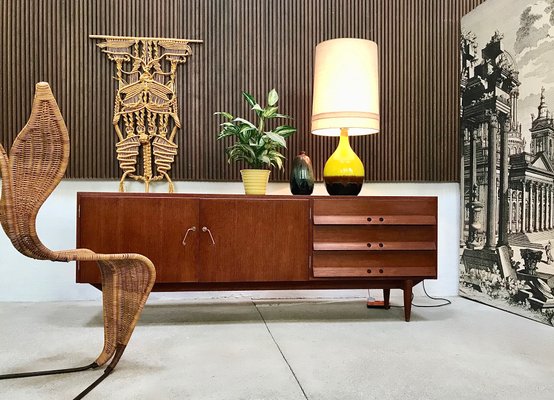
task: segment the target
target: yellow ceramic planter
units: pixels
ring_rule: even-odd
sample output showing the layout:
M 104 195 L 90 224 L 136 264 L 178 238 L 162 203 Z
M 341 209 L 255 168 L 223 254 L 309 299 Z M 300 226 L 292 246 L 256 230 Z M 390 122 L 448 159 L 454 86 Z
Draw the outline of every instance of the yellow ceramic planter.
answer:
M 245 169 L 240 171 L 241 173 L 246 195 L 265 195 L 268 181 L 271 170 L 257 169 Z

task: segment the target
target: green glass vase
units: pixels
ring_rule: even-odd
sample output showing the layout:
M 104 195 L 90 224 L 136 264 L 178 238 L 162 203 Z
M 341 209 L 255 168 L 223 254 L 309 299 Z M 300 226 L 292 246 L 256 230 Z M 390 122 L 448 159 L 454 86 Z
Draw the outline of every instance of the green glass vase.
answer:
M 312 164 L 310 159 L 303 150 L 293 161 L 293 163 L 290 178 L 290 190 L 293 195 L 311 195 L 314 188 L 314 176 Z

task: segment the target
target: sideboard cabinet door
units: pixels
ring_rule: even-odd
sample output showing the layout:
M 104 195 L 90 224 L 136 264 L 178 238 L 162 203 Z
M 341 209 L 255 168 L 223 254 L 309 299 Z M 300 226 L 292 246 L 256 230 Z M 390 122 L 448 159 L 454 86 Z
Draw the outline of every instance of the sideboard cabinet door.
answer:
M 78 247 L 89 248 L 99 253 L 138 253 L 147 256 L 155 264 L 157 275 L 156 282 L 193 282 L 198 280 L 197 272 L 199 231 L 198 227 L 199 199 L 132 196 L 127 197 L 111 196 L 102 197 L 82 196 L 79 201 L 78 236 Z M 100 274 L 95 264 L 91 262 L 80 262 L 77 277 L 77 282 L 100 283 Z M 182 241 L 191 227 L 185 243 Z
M 309 276 L 309 260 L 310 248 L 309 235 L 310 231 L 309 200 L 263 199 L 202 199 L 200 205 L 200 229 L 199 240 L 200 258 L 199 279 L 205 282 L 300 281 L 307 280 Z

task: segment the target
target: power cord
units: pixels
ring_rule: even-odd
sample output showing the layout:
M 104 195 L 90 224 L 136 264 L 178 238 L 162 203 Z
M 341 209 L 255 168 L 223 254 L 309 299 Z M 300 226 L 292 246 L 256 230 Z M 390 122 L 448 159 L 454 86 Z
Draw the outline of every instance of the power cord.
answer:
M 426 296 L 430 299 L 437 301 L 443 301 L 443 304 L 423 305 L 414 304 L 413 301 L 414 296 L 412 292 L 412 306 L 422 308 L 436 308 L 446 306 L 452 304 L 450 300 L 445 298 L 435 297 L 429 295 L 425 287 L 425 281 L 422 281 L 422 284 L 423 290 Z M 397 308 L 403 308 L 403 306 L 394 305 L 390 305 L 390 307 Z M 370 289 L 368 289 L 368 298 L 372 298 L 370 295 Z
M 443 303 L 441 304 L 427 305 L 418 305 L 413 303 L 413 293 L 412 296 L 412 306 L 422 308 L 433 308 L 446 306 L 451 304 L 451 302 L 449 299 L 437 297 L 433 297 L 428 294 L 425 287 L 425 281 L 422 281 L 422 284 L 423 290 L 426 296 L 430 299 L 437 301 L 443 301 Z

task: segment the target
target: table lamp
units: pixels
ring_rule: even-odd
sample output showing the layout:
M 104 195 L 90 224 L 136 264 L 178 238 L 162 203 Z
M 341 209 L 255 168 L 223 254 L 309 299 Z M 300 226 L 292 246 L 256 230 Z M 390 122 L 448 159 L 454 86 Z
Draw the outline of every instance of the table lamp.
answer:
M 370 40 L 350 38 L 339 38 L 325 41 L 317 44 L 315 54 L 314 81 L 312 118 L 312 133 L 316 135 L 340 137 L 338 147 L 326 162 L 324 169 L 324 180 L 329 195 L 356 195 L 360 192 L 365 176 L 364 166 L 350 146 L 348 137 L 377 133 L 379 129 L 378 51 L 376 43 Z

